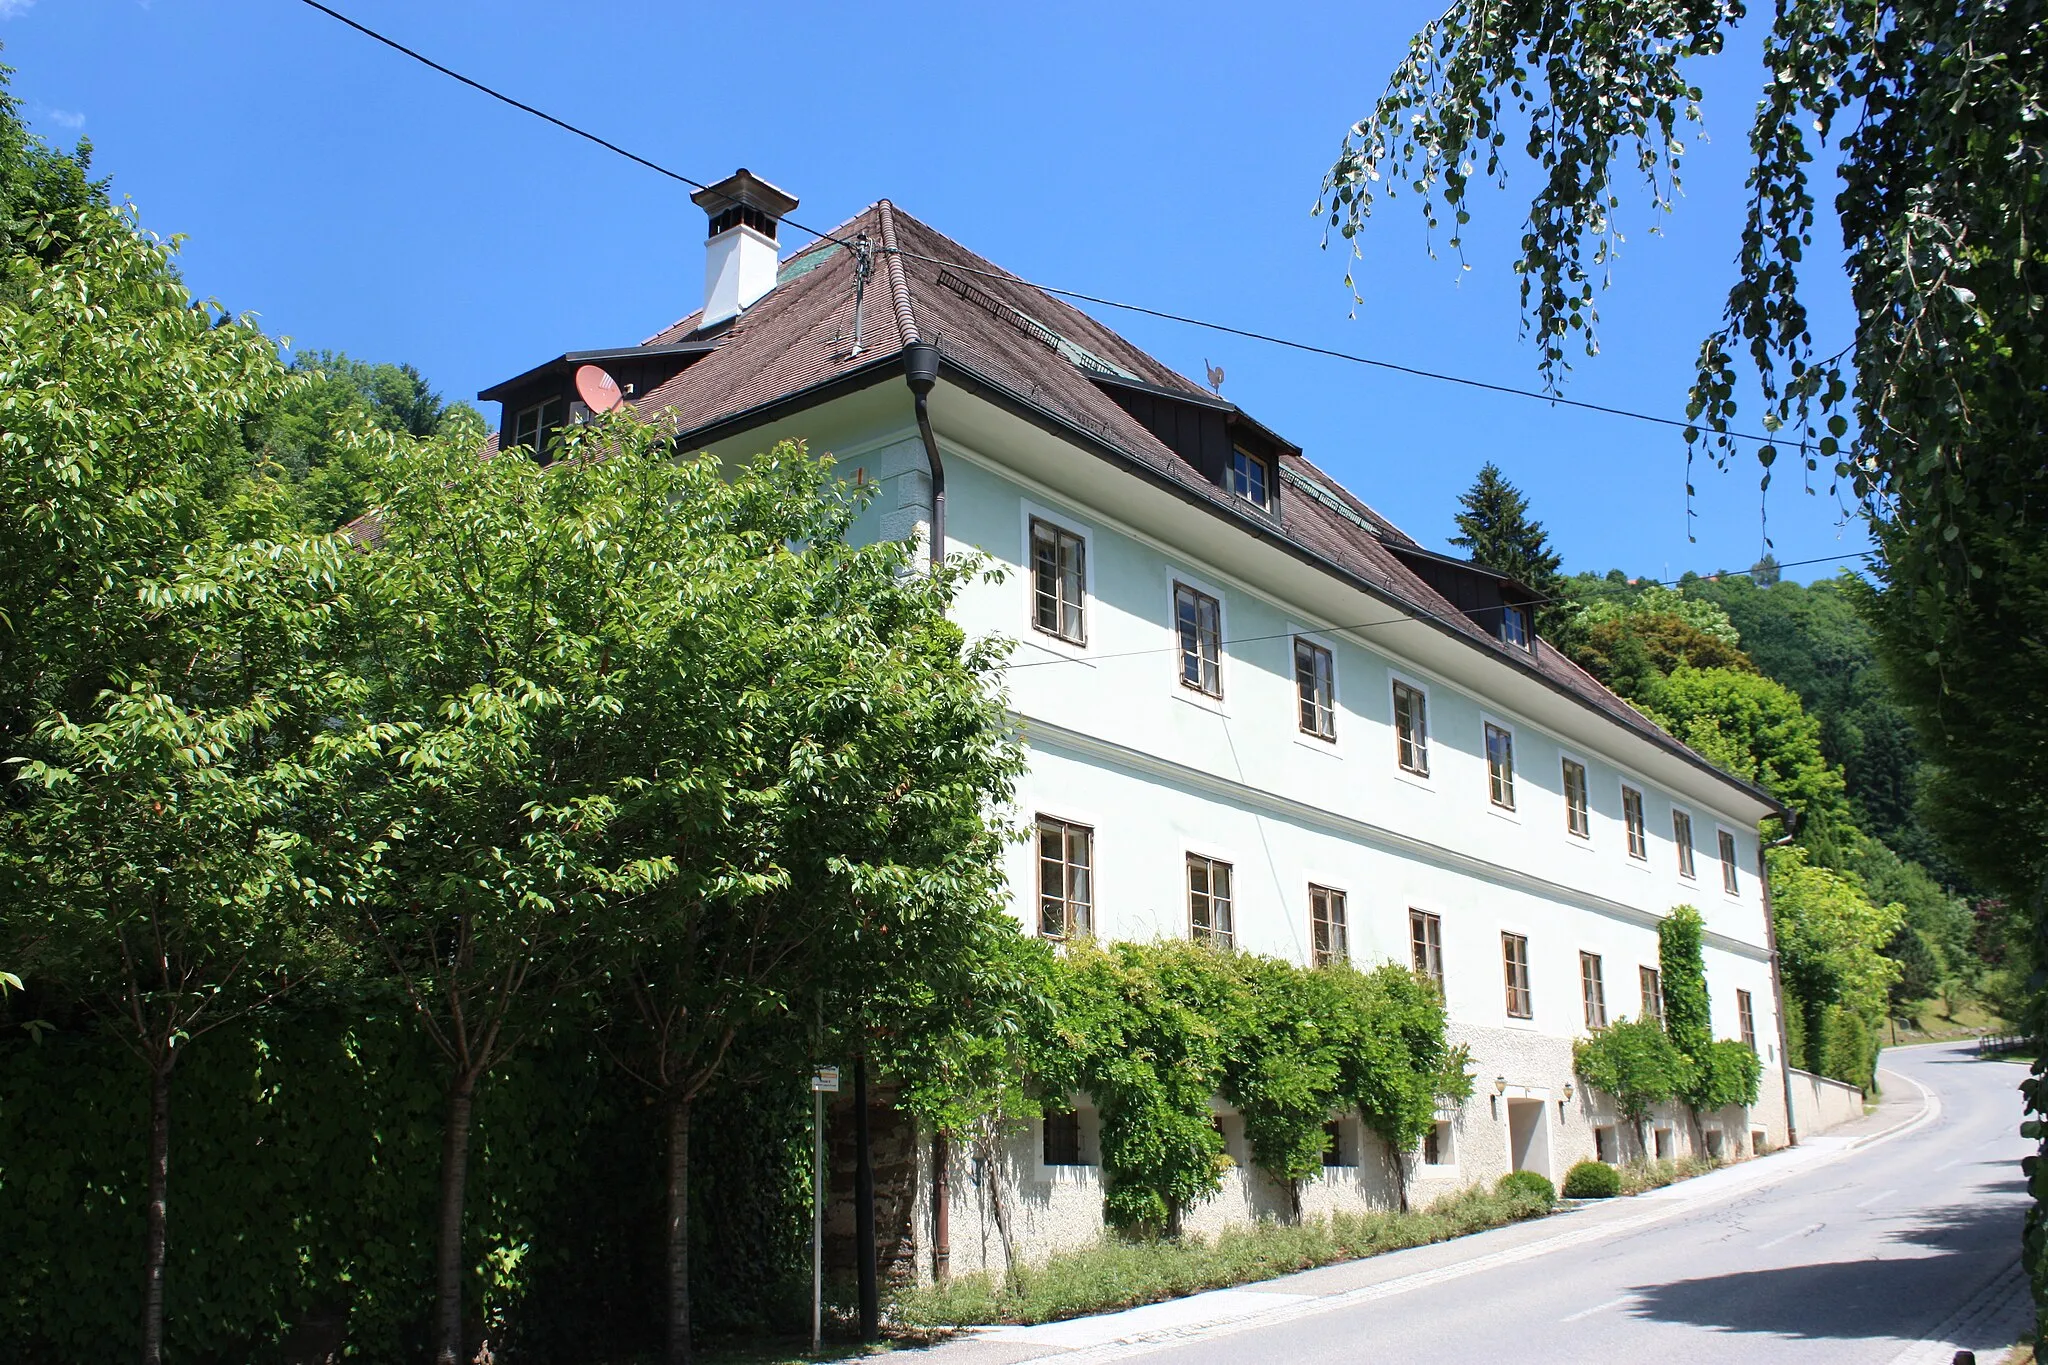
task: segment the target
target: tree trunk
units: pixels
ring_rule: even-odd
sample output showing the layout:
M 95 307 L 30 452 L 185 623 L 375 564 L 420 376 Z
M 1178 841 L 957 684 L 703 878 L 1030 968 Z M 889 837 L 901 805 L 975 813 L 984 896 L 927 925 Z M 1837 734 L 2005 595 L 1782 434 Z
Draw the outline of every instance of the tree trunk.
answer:
M 668 1108 L 667 1237 L 667 1275 L 668 1279 L 666 1365 L 687 1365 L 691 1358 L 689 1263 L 689 1181 L 691 1102 L 687 1098 L 671 1097 Z
M 146 1250 L 142 1359 L 144 1365 L 160 1365 L 162 1357 L 166 1247 L 169 1103 L 170 1099 L 170 1076 L 177 1054 L 167 1050 L 160 1061 L 151 1063 L 150 1126 L 147 1157 Z
M 435 1365 L 463 1365 L 462 1279 L 463 1267 L 462 1250 L 467 1157 L 476 1074 L 464 1071 L 457 1074 L 450 1087 L 444 1133 L 436 1256 L 436 1306 L 434 1336 Z

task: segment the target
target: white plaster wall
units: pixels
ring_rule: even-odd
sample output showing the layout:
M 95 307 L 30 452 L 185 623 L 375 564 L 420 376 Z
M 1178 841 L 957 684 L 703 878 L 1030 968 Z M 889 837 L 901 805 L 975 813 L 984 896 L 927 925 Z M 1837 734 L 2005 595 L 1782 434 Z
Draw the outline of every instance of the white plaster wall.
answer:
M 1801 1137 L 1815 1136 L 1864 1116 L 1866 1097 L 1860 1088 L 1793 1068 L 1789 1073 L 1796 1126 Z
M 1409 909 L 1440 915 L 1452 1036 L 1471 1046 L 1477 1090 L 1454 1116 L 1453 1158 L 1440 1168 L 1411 1163 L 1410 1201 L 1493 1180 L 1509 1168 L 1508 1100 L 1542 1101 L 1552 1179 L 1594 1152 L 1594 1130 L 1614 1116 L 1571 1075 L 1571 1041 L 1585 1033 L 1578 954 L 1600 955 L 1610 1020 L 1641 1013 L 1637 967 L 1657 965 L 1656 920 L 1680 903 L 1698 907 L 1709 931 L 1706 960 L 1715 1036 L 1738 1037 L 1735 991 L 1747 989 L 1765 1076 L 1756 1112 L 1703 1116 L 1699 1132 L 1720 1130 L 1728 1156 L 1747 1155 L 1758 1127 L 1772 1146 L 1784 1141 L 1783 1085 L 1755 833 L 1696 791 L 1678 798 L 1611 756 L 1639 743 L 1616 727 L 1611 745 L 1559 741 L 1497 698 L 1403 658 L 1396 635 L 1356 625 L 1390 620 L 1391 608 L 1360 595 L 1353 620 L 1311 619 L 1265 591 L 1120 524 L 1113 508 L 1082 505 L 973 451 L 947 446 L 949 552 L 976 551 L 1008 576 L 970 587 L 956 612 L 965 628 L 1017 642 L 1006 684 L 1030 751 L 1015 815 L 1053 815 L 1094 827 L 1096 934 L 1119 940 L 1186 937 L 1185 855 L 1198 852 L 1233 864 L 1236 947 L 1301 962 L 1309 958 L 1309 882 L 1346 891 L 1351 958 L 1362 966 L 1408 961 Z M 1020 1252 L 1032 1260 L 1102 1233 L 1100 1167 L 1043 1169 L 1035 1127 L 989 1161 L 961 1152 L 951 1174 L 954 1269 L 1001 1265 L 997 1193 Z M 1038 514 L 1086 537 L 1087 642 L 1076 647 L 1032 631 L 1027 525 Z M 908 431 L 870 442 L 852 462 L 881 487 L 856 534 L 921 537 L 928 525 L 929 484 L 922 450 Z M 1206 699 L 1180 685 L 1171 606 L 1176 580 L 1215 595 L 1222 604 L 1223 698 Z M 1299 734 L 1292 669 L 1293 635 L 1306 633 L 1333 652 L 1338 736 L 1334 745 Z M 1185 1216 L 1198 1233 L 1285 1211 L 1286 1195 L 1240 1157 L 1221 1194 Z M 1308 1183 L 1305 1210 L 1384 1207 L 1398 1196 L 1361 1143 L 1361 1164 Z M 1390 709 L 1395 677 L 1428 695 L 1431 772 L 1421 779 L 1399 769 Z M 1503 812 L 1489 801 L 1482 728 L 1489 720 L 1513 730 L 1517 808 Z M 1502 933 L 1529 938 L 1533 1019 L 1506 1017 Z M 1567 754 L 1588 767 L 1592 837 L 1567 832 L 1560 765 Z M 1020 843 L 1006 857 L 1013 912 L 1028 930 L 1036 927 L 1034 852 Z M 1644 793 L 1648 856 L 1629 856 L 1622 818 L 1622 783 Z M 1696 877 L 1680 875 L 1672 809 L 1691 813 Z M 1671 1130 L 1674 1154 L 1694 1150 L 1691 1117 L 1668 1109 L 1652 1125 Z M 1737 892 L 1724 892 L 1716 833 L 1735 831 Z

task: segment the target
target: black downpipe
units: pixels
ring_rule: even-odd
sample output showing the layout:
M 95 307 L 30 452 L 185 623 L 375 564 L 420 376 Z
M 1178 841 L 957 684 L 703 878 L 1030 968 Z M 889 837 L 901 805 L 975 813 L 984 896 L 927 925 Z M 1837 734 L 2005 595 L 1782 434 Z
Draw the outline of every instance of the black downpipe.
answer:
M 927 458 L 932 488 L 930 563 L 935 570 L 943 563 L 945 540 L 945 473 L 939 449 L 929 418 L 927 398 L 937 382 L 939 366 L 939 351 L 937 346 L 927 342 L 914 342 L 903 348 L 906 383 L 913 393 L 917 424 Z

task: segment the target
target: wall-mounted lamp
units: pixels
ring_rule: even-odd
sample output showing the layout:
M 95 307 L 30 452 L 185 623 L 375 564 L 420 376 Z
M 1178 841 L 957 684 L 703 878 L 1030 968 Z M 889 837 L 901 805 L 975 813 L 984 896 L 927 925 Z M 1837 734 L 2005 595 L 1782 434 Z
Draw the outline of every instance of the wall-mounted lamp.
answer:
M 1574 1086 L 1572 1082 L 1568 1081 L 1563 1085 L 1563 1096 L 1566 1101 L 1571 1100 L 1574 1094 Z
M 1507 1082 L 1504 1075 L 1497 1075 L 1494 1086 L 1496 1096 L 1503 1096 L 1507 1087 Z

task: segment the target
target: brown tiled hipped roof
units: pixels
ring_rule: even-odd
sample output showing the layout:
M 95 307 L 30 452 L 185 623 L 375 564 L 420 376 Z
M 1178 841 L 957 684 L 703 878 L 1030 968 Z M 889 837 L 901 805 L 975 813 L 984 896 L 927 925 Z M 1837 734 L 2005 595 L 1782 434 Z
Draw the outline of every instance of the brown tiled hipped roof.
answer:
M 876 367 L 914 340 L 934 342 L 947 360 L 996 394 L 1067 430 L 1074 438 L 1210 507 L 1216 514 L 1322 563 L 1390 603 L 1388 614 L 1425 619 L 1704 768 L 1709 764 L 1550 647 L 1527 651 L 1505 644 L 1465 615 L 1406 566 L 1394 551 L 1419 545 L 1306 458 L 1288 448 L 1280 451 L 1281 511 L 1277 521 L 1225 493 L 1110 397 L 1102 383 L 1142 386 L 1214 406 L 1216 396 L 1139 349 L 1093 317 L 1019 279 L 883 199 L 782 262 L 776 286 L 727 326 L 699 335 L 696 313 L 645 339 L 644 346 L 716 338 L 718 348 L 631 401 L 644 414 L 668 413 L 687 441 L 743 428 L 753 411 Z M 874 267 L 862 298 L 859 349 L 853 346 L 856 253 L 850 244 L 864 237 L 872 247 Z

